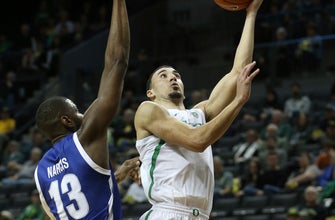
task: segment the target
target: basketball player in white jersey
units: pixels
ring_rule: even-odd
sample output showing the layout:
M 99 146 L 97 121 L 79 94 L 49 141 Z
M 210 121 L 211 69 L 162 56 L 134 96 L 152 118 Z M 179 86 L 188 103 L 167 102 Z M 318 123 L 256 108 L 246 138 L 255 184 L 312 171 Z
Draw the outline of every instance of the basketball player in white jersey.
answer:
M 254 44 L 254 30 L 256 15 L 263 0 L 254 0 L 247 9 L 245 22 L 242 34 L 236 53 L 232 70 L 222 78 L 212 91 L 208 100 L 202 102 L 187 110 L 184 105 L 184 86 L 178 71 L 169 66 L 162 66 L 155 70 L 150 77 L 147 84 L 147 97 L 151 100 L 141 103 L 136 113 L 135 120 L 135 126 L 137 133 L 136 147 L 140 155 L 142 184 L 148 199 L 153 207 L 142 215 L 140 219 L 162 219 L 166 220 L 209 219 L 212 206 L 214 184 L 213 161 L 212 150 L 210 145 L 219 139 L 229 127 L 249 98 L 252 80 L 259 73 L 259 69 L 252 71 L 256 64 L 252 59 Z
M 117 180 L 121 181 L 135 168 L 139 166 L 138 158 L 131 159 L 125 162 L 115 174 L 115 179 L 110 163 L 107 142 L 107 129 L 118 109 L 123 85 L 123 81 L 127 68 L 129 56 L 130 43 L 128 19 L 125 0 L 114 0 L 110 28 L 105 55 L 105 63 L 97 97 L 84 114 L 79 113 L 75 104 L 70 100 L 64 97 L 52 97 L 43 102 L 39 107 L 36 114 L 36 123 L 38 127 L 54 145 L 41 159 L 35 171 L 35 179 L 43 207 L 50 219 L 65 220 L 79 219 L 84 220 L 122 220 L 121 205 L 117 187 Z

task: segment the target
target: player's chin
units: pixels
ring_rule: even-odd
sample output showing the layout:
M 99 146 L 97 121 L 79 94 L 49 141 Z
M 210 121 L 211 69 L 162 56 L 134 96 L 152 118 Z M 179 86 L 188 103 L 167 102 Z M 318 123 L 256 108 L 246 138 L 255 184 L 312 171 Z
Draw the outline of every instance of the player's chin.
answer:
M 170 93 L 169 96 L 171 99 L 180 99 L 184 96 L 183 95 L 180 91 L 174 91 Z

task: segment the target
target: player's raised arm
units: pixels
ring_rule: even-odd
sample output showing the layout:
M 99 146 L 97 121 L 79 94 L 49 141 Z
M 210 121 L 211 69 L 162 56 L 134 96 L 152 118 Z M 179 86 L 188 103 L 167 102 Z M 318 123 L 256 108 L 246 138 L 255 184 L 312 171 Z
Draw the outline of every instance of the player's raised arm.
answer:
M 254 48 L 254 35 L 256 16 L 259 8 L 263 1 L 264 0 L 253 0 L 249 6 L 246 10 L 246 16 L 242 33 L 235 55 L 233 66 L 229 74 L 227 74 L 220 80 L 211 93 L 209 98 L 207 102 L 205 102 L 204 111 L 206 112 L 207 120 L 211 120 L 213 118 L 224 108 L 232 101 L 235 96 L 236 92 L 236 81 L 240 72 L 241 72 L 245 65 L 246 65 L 252 61 L 253 52 Z
M 105 58 L 104 66 L 97 98 L 91 105 L 85 113 L 82 126 L 78 133 L 80 141 L 90 155 L 95 161 L 95 158 L 105 158 L 109 155 L 106 151 L 106 130 L 118 109 L 123 86 L 123 80 L 127 69 L 129 56 L 130 44 L 129 24 L 125 1 L 126 0 L 113 0 L 113 7 L 110 29 L 105 54 Z M 92 151 L 87 149 L 93 147 Z M 103 151 L 96 151 L 100 149 Z

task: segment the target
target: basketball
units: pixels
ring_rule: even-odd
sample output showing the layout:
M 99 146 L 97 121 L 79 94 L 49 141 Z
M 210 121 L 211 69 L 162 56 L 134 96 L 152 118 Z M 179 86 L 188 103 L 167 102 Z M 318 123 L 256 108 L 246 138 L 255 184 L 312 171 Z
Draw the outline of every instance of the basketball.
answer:
M 218 5 L 222 8 L 226 10 L 232 11 L 236 11 L 241 10 L 247 8 L 252 1 L 253 0 L 214 0 L 217 5 Z

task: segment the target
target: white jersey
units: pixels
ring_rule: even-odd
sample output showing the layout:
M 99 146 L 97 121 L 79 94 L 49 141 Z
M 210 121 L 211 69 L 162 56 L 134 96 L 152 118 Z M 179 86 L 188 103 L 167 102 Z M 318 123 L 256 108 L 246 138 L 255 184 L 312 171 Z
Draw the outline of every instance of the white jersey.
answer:
M 204 152 L 199 153 L 191 151 L 183 147 L 177 146 L 171 146 L 155 136 L 151 135 L 136 142 L 136 147 L 140 155 L 140 160 L 142 161 L 141 172 L 142 183 L 147 197 L 151 204 L 158 206 L 164 204 L 177 207 L 186 207 L 198 210 L 209 216 L 212 206 L 214 183 L 213 160 L 212 150 L 210 145 Z M 187 124 L 194 127 L 199 126 L 205 123 L 205 117 L 203 111 L 199 109 L 184 110 L 168 109 L 170 115 Z

